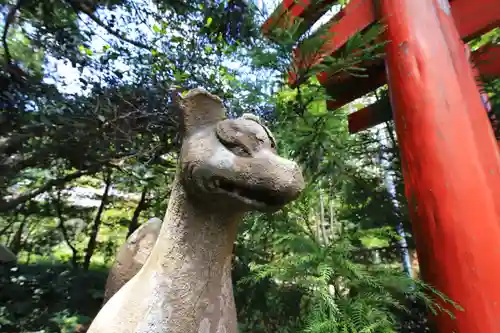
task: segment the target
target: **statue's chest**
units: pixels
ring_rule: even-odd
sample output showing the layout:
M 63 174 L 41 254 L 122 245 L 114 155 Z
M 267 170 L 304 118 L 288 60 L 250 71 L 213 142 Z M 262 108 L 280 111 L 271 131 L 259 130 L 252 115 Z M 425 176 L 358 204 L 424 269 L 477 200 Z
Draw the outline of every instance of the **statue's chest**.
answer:
M 173 280 L 153 274 L 150 281 L 151 287 L 149 294 L 144 296 L 141 308 L 144 309 L 143 315 L 138 317 L 138 321 L 134 333 L 231 333 L 236 332 L 236 325 L 234 303 L 231 287 L 222 282 L 219 288 L 211 283 L 182 283 L 178 280 Z
M 154 278 L 151 281 L 151 293 L 144 295 L 143 303 L 144 315 L 138 318 L 138 322 L 134 333 L 155 333 L 174 332 L 169 329 L 172 320 L 172 316 L 174 308 L 172 304 L 169 302 L 167 297 L 170 287 L 170 283 L 167 281 L 161 282 Z

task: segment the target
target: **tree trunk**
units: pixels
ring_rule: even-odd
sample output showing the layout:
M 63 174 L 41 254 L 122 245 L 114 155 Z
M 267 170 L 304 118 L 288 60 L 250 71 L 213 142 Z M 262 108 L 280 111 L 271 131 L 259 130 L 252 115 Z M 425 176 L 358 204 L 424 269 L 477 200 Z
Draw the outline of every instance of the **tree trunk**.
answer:
M 17 255 L 20 251 L 22 246 L 22 237 L 28 217 L 28 215 L 24 215 L 23 219 L 20 223 L 20 225 L 15 234 L 13 239 L 9 246 L 11 251 L 15 254 Z
M 36 224 L 32 224 L 28 227 L 28 231 L 24 240 L 22 243 L 20 248 L 29 248 L 27 261 L 26 264 L 29 264 L 33 250 L 33 246 L 31 245 L 30 247 L 30 241 L 29 243 L 30 237 L 35 230 L 36 228 Z
M 329 242 L 328 241 L 328 236 L 325 227 L 325 214 L 324 203 L 323 188 L 322 190 L 321 185 L 320 183 L 319 194 L 319 202 L 320 208 L 319 206 L 320 212 L 320 216 L 319 221 L 320 225 L 320 229 L 322 236 L 320 239 L 323 241 L 324 246 L 327 246 Z
M 55 199 L 55 204 L 56 214 L 59 220 L 58 228 L 60 229 L 64 239 L 66 243 L 70 248 L 72 252 L 72 258 L 71 260 L 73 268 L 78 268 L 78 260 L 79 258 L 78 251 L 71 242 L 68 235 L 66 227 L 64 224 L 64 218 L 62 209 L 61 198 L 61 193 L 60 189 L 57 193 L 57 197 Z
M 128 239 L 128 238 L 139 226 L 139 219 L 141 212 L 145 209 L 146 205 L 146 198 L 148 191 L 148 187 L 146 186 L 145 185 L 142 191 L 140 200 L 134 211 L 133 216 L 129 224 L 126 238 Z
M 94 220 L 84 259 L 83 268 L 86 272 L 89 268 L 91 259 L 93 255 L 97 241 L 97 238 L 101 223 L 101 217 L 107 202 L 109 190 L 111 186 L 111 178 L 112 172 L 108 169 L 106 173 L 105 180 L 105 187 L 101 202 Z
M 19 211 L 16 212 L 16 213 L 9 218 L 7 223 L 0 231 L 0 237 L 4 236 L 10 230 L 17 220 L 19 216 Z

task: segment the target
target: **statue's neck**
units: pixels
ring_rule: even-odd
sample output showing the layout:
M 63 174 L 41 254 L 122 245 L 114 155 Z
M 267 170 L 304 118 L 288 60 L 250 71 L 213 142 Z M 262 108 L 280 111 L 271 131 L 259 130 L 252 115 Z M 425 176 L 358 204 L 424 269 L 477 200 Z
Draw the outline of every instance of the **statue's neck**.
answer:
M 231 263 L 233 244 L 235 240 L 238 222 L 241 218 L 241 214 L 230 213 L 230 207 L 217 207 L 220 209 L 210 209 L 199 207 L 191 203 L 177 179 L 174 183 L 168 209 L 156 244 L 141 273 L 144 279 L 150 282 L 153 287 L 153 292 L 159 298 L 152 303 L 162 304 L 162 314 L 169 313 L 169 322 L 173 325 L 179 325 L 190 332 L 203 331 L 208 328 L 229 332 L 236 332 L 236 316 L 231 279 Z
M 187 268 L 187 264 L 192 264 L 194 269 L 201 270 L 210 263 L 210 268 L 222 266 L 231 258 L 233 246 L 236 236 L 238 223 L 242 218 L 242 213 L 231 213 L 231 207 L 212 207 L 209 203 L 205 203 L 205 207 L 193 204 L 189 199 L 177 178 L 174 182 L 168 207 L 164 220 L 162 228 L 152 254 L 154 259 L 149 262 L 156 262 L 163 273 L 168 273 L 172 267 L 172 262 L 181 262 Z

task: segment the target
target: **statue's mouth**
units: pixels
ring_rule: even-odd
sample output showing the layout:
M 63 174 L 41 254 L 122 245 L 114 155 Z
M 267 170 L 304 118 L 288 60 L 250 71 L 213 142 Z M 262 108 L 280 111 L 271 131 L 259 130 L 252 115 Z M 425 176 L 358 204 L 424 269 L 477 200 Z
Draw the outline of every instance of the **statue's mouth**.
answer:
M 220 190 L 237 199 L 251 205 L 258 206 L 276 207 L 285 205 L 287 202 L 286 198 L 280 193 L 257 185 L 253 186 L 247 186 L 219 177 L 215 176 L 210 178 L 207 187 L 211 190 Z

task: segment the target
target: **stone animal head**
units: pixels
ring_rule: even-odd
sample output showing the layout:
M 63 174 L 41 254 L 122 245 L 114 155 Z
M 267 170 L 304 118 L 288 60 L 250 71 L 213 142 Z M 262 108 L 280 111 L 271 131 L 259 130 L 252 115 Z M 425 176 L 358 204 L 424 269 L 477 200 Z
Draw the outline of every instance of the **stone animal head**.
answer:
M 190 197 L 206 202 L 215 207 L 220 203 L 227 209 L 243 211 L 251 210 L 274 211 L 298 197 L 304 187 L 304 181 L 300 167 L 294 162 L 278 156 L 276 152 L 276 142 L 269 129 L 260 122 L 257 116 L 247 115 L 234 119 L 226 119 L 225 110 L 220 99 L 199 88 L 189 92 L 180 102 L 183 115 L 183 143 L 180 156 L 180 171 L 181 181 Z

